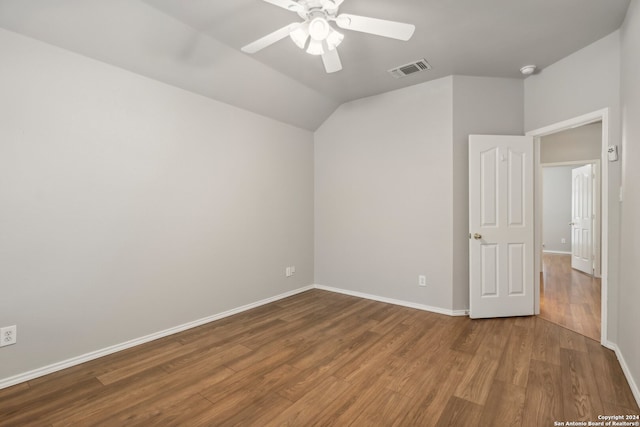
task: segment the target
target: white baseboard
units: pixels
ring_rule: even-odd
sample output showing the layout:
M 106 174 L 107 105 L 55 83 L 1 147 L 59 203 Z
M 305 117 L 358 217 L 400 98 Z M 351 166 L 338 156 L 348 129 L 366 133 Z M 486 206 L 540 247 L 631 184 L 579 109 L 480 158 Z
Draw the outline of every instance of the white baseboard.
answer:
M 416 303 L 400 300 L 368 294 L 355 291 L 347 290 L 317 284 L 313 286 L 318 289 L 343 294 L 390 304 L 402 306 L 430 312 L 452 316 L 465 316 L 468 314 L 467 310 L 450 310 Z
M 0 380 L 0 389 L 5 388 L 74 366 L 123 350 L 174 334 L 227 317 L 307 291 L 313 289 L 318 289 L 357 297 L 416 309 L 451 316 L 464 316 L 468 315 L 468 310 L 451 310 L 369 294 L 326 286 L 316 284 L 307 286 L 213 315 L 122 343 L 88 353 L 33 370 Z M 604 346 L 614 351 L 617 357 L 637 403 L 640 405 L 640 391 L 621 352 L 615 343 L 607 341 Z
M 301 288 L 226 311 L 148 335 L 78 356 L 43 367 L 0 380 L 0 389 L 5 388 L 74 366 L 123 350 L 149 342 L 227 317 L 270 303 L 304 292 L 315 288 L 311 285 Z
M 571 255 L 571 252 L 563 251 L 544 250 L 543 250 L 542 252 L 545 253 L 554 254 Z
M 621 352 L 618 346 L 614 343 L 608 341 L 606 347 L 612 349 L 615 353 L 618 360 L 625 376 L 630 387 L 637 404 L 640 406 L 640 390 L 637 383 L 633 377 L 624 357 Z

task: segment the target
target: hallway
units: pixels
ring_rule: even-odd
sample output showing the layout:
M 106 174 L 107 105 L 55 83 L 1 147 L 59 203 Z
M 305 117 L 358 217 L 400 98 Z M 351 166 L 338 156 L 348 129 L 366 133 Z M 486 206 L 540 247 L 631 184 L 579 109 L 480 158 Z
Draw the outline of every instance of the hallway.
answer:
M 543 253 L 543 273 L 541 283 L 540 317 L 600 342 L 601 334 L 601 279 L 595 278 L 571 268 L 571 255 L 566 255 Z

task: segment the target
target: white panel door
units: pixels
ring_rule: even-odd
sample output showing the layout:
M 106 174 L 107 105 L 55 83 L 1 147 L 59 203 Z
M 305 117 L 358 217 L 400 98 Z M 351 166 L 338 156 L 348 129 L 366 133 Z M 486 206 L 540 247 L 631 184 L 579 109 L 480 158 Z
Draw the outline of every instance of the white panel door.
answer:
M 534 282 L 533 165 L 533 138 L 521 136 L 500 136 L 470 135 L 469 140 L 469 183 L 470 205 L 469 209 L 470 227 L 470 318 L 480 318 L 534 315 Z
M 570 225 L 572 226 L 572 268 L 582 271 L 588 274 L 593 274 L 593 211 L 594 207 L 593 192 L 593 182 L 594 178 L 591 164 L 589 164 L 572 170 L 572 221 Z

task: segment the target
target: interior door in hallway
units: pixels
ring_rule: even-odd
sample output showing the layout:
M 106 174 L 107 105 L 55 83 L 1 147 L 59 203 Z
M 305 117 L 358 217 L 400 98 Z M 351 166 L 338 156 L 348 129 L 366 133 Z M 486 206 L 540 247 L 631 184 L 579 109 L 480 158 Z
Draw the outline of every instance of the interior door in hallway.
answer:
M 594 255 L 593 246 L 593 227 L 594 211 L 593 188 L 594 176 L 591 163 L 586 165 L 572 170 L 572 220 L 571 224 L 572 230 L 572 256 L 571 267 L 591 275 L 594 271 L 593 259 Z
M 480 318 L 534 315 L 534 271 L 533 148 L 533 138 L 522 136 L 503 136 L 471 135 L 469 139 L 469 179 L 470 299 L 470 318 Z

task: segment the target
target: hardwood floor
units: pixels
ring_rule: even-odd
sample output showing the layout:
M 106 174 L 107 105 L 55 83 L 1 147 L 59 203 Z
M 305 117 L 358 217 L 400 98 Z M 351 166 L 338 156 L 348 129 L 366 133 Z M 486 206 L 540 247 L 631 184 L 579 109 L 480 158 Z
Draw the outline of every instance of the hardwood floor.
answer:
M 601 280 L 578 271 L 571 268 L 571 255 L 544 253 L 543 258 L 543 274 L 541 286 L 540 317 L 567 328 L 600 342 L 601 334 Z
M 477 320 L 442 315 L 316 290 L 296 296 L 12 387 L 0 391 L 0 426 L 121 426 L 154 425 L 331 426 L 479 426 L 553 426 L 554 421 L 597 420 L 597 415 L 636 414 L 640 412 L 614 354 L 590 339 L 537 317 Z

